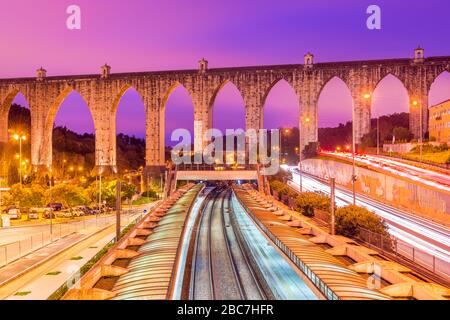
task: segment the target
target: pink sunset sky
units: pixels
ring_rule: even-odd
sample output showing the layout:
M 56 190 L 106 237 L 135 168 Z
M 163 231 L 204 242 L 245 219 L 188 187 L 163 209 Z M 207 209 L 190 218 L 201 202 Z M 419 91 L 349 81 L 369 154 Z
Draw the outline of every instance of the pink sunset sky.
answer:
M 425 48 L 427 56 L 450 55 L 450 35 L 449 2 L 436 0 L 418 1 L 385 0 L 381 1 L 350 0 L 332 1 L 290 1 L 246 0 L 211 1 L 93 0 L 0 0 L 4 2 L 0 16 L 0 78 L 35 76 L 35 70 L 42 65 L 52 75 L 98 73 L 100 66 L 106 62 L 112 66 L 112 72 L 124 72 L 195 68 L 199 59 L 205 56 L 211 67 L 301 63 L 306 52 L 314 53 L 316 62 L 412 57 L 413 49 L 419 45 Z M 351 99 L 347 88 L 340 80 L 334 79 L 326 86 L 319 100 L 319 126 L 333 126 L 351 119 Z M 265 127 L 297 126 L 298 104 L 296 96 L 287 84 L 280 82 L 272 89 L 265 106 Z M 214 126 L 220 129 L 244 127 L 244 106 L 238 90 L 229 83 L 218 95 L 214 108 Z M 408 102 L 405 88 L 395 77 L 386 77 L 374 92 L 373 116 L 408 111 Z M 118 112 L 118 131 L 143 137 L 145 132 L 144 112 L 140 97 L 130 89 L 121 101 Z M 87 106 L 77 93 L 72 93 L 62 104 L 55 123 L 79 132 L 93 132 L 93 126 Z M 166 134 L 179 127 L 193 128 L 192 104 L 186 91 L 179 86 L 168 99 Z M 450 98 L 450 74 L 444 72 L 435 83 L 430 93 L 430 106 Z M 373 31 L 366 28 L 366 8 L 374 2 L 381 7 L 382 13 L 382 29 Z M 81 9 L 81 30 L 68 30 L 66 26 L 66 7 L 76 3 Z M 16 102 L 26 104 L 22 96 L 17 96 Z

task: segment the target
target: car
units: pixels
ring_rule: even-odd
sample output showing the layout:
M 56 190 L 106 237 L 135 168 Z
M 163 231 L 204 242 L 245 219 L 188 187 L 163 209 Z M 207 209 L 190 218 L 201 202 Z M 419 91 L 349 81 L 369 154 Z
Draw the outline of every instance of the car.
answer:
M 70 212 L 72 215 L 72 217 L 80 217 L 84 215 L 84 212 L 80 209 L 74 208 L 76 209 L 71 209 Z
M 81 215 L 89 215 L 91 211 L 87 206 L 79 206 L 75 207 L 75 209 L 81 212 Z
M 28 219 L 39 219 L 39 214 L 36 212 L 32 212 L 28 213 Z
M 48 209 L 49 208 L 51 208 L 55 211 L 59 211 L 62 210 L 63 206 L 62 203 L 51 203 L 47 204 Z
M 56 215 L 59 218 L 72 218 L 73 216 L 73 212 L 72 214 L 71 210 L 61 210 L 57 212 Z
M 12 208 L 8 209 L 7 213 L 10 217 L 12 219 L 21 219 L 22 214 L 21 213 L 20 209 L 16 208 Z
M 86 214 L 84 215 L 92 215 L 94 214 L 94 210 L 92 208 L 85 206 L 87 207 L 83 207 L 81 210 Z
M 42 214 L 42 217 L 46 219 L 50 219 L 50 218 L 54 219 L 56 217 L 54 213 L 52 208 L 44 208 L 44 210 Z

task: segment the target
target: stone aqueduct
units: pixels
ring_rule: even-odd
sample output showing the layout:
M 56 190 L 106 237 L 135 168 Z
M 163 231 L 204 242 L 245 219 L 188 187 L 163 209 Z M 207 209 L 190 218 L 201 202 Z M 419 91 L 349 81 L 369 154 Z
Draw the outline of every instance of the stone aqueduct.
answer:
M 194 70 L 124 73 L 112 74 L 110 66 L 104 65 L 100 74 L 47 77 L 45 69 L 39 69 L 35 78 L 0 79 L 0 142 L 8 142 L 8 114 L 12 101 L 19 92 L 27 99 L 31 112 L 31 161 L 35 170 L 46 170 L 52 166 L 52 132 L 54 120 L 59 107 L 68 94 L 75 90 L 83 97 L 89 108 L 94 122 L 96 143 L 96 166 L 102 170 L 115 171 L 116 161 L 116 112 L 120 99 L 129 88 L 134 88 L 140 95 L 144 104 L 146 113 L 146 165 L 148 169 L 156 168 L 164 165 L 164 109 L 170 93 L 180 84 L 190 93 L 194 107 L 194 119 L 203 126 L 195 126 L 194 143 L 197 148 L 203 145 L 203 132 L 212 126 L 212 107 L 217 93 L 228 82 L 232 82 L 239 90 L 245 104 L 245 118 L 246 128 L 261 129 L 263 122 L 263 108 L 266 97 L 273 86 L 283 78 L 289 83 L 297 95 L 299 103 L 299 125 L 302 131 L 301 146 L 318 140 L 318 100 L 322 89 L 332 78 L 337 77 L 346 83 L 351 93 L 353 101 L 353 113 L 355 142 L 359 142 L 362 136 L 370 130 L 371 106 L 372 93 L 380 81 L 390 74 L 398 78 L 406 88 L 411 101 L 410 118 L 410 129 L 418 137 L 420 133 L 420 110 L 422 110 L 422 131 L 427 132 L 428 106 L 428 92 L 433 81 L 444 71 L 450 71 L 450 56 L 425 58 L 423 49 L 419 48 L 414 51 L 414 58 L 323 63 L 314 63 L 312 54 L 305 55 L 303 64 L 222 68 L 208 69 L 207 61 L 203 59 L 199 62 L 199 68 Z M 307 118 L 311 120 L 307 123 L 301 120 Z

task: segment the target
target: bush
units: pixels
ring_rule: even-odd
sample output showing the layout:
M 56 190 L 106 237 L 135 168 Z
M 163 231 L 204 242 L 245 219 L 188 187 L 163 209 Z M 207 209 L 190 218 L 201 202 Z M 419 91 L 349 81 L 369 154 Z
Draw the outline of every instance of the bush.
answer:
M 270 186 L 272 189 L 272 190 L 277 192 L 280 196 L 283 195 L 287 195 L 289 191 L 289 189 L 287 185 L 277 180 L 274 180 L 270 182 Z
M 338 208 L 335 213 L 336 233 L 345 236 L 350 237 L 354 237 L 359 235 L 359 228 L 363 228 L 376 233 L 380 234 L 384 236 L 389 236 L 387 231 L 387 227 L 381 219 L 381 218 L 374 213 L 364 208 L 358 206 L 350 205 L 349 206 Z
M 22 207 L 29 207 L 44 206 L 47 200 L 46 193 L 45 189 L 41 185 L 35 184 L 28 186 L 20 186 L 20 184 L 16 184 L 11 187 L 8 196 L 5 197 L 4 201 L 6 205 L 13 205 L 18 204 Z
M 50 191 L 50 188 L 47 189 L 46 194 L 47 199 L 52 202 L 57 202 L 61 203 L 66 207 L 71 208 L 80 205 L 88 205 L 88 199 L 86 198 L 84 189 L 75 185 L 62 183 L 55 185 Z
M 330 212 L 330 198 L 313 192 L 305 192 L 298 195 L 296 199 L 296 205 L 295 209 L 299 212 L 306 216 L 310 217 L 314 216 L 314 209 L 318 209 L 326 212 Z
M 141 196 L 143 197 L 152 198 L 156 198 L 158 197 L 157 193 L 153 190 L 149 190 L 144 192 L 143 192 Z

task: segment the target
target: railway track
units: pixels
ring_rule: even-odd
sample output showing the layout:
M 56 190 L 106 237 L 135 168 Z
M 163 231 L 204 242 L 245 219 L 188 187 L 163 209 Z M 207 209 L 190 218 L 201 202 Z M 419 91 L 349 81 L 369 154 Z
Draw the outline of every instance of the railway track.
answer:
M 231 190 L 227 188 L 218 188 L 209 195 L 198 225 L 198 230 L 195 245 L 190 287 L 190 299 L 197 300 L 259 300 L 267 298 L 255 274 L 239 240 L 234 231 L 230 219 L 230 213 L 231 207 L 229 203 L 231 195 Z

